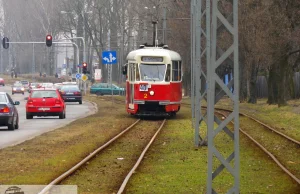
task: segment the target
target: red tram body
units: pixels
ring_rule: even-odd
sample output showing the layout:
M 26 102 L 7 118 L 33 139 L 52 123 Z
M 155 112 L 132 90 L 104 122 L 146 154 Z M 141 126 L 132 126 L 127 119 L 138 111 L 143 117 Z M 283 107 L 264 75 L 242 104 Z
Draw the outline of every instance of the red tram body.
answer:
M 126 109 L 129 114 L 140 116 L 174 116 L 179 111 L 182 98 L 182 81 L 181 58 L 179 54 L 173 51 L 169 50 L 166 46 L 162 47 L 149 47 L 141 46 L 141 48 L 130 52 L 127 57 L 127 63 L 123 70 L 123 74 L 126 74 Z

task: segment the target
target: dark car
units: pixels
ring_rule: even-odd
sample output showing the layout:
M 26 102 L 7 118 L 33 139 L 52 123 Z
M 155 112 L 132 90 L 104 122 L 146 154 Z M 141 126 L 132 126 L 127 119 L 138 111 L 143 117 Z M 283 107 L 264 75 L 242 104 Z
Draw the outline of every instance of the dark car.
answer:
M 82 95 L 80 90 L 78 86 L 76 85 L 63 85 L 60 89 L 60 93 L 65 102 L 79 102 L 79 104 L 82 104 Z
M 12 87 L 12 95 L 16 93 L 22 93 L 24 95 L 25 88 L 24 88 L 23 84 L 19 82 L 20 83 L 15 83 Z
M 19 117 L 17 109 L 15 106 L 20 104 L 19 100 L 14 102 L 9 95 L 5 92 L 0 92 L 0 126 L 7 126 L 9 130 L 19 129 Z
M 92 85 L 90 89 L 90 93 L 92 94 L 101 95 L 124 95 L 125 93 L 125 89 L 119 87 L 114 84 L 102 83 L 97 83 L 93 85 Z

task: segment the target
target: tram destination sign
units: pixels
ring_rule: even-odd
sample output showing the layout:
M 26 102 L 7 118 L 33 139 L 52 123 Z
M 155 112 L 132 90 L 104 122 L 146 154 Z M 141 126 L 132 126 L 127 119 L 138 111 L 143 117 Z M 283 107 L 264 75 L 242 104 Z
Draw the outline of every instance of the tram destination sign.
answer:
M 163 57 L 155 57 L 145 56 L 140 59 L 144 62 L 163 62 Z

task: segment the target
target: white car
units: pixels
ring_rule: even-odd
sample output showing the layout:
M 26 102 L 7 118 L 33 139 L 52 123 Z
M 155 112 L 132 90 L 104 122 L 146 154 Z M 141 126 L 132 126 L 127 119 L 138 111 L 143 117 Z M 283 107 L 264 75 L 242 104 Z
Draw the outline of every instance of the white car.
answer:
M 25 90 L 28 90 L 29 86 L 29 81 L 25 80 L 21 80 L 20 83 L 22 83 L 23 87 L 24 85 Z
M 54 84 L 52 83 L 42 83 L 41 86 L 41 88 L 54 88 Z

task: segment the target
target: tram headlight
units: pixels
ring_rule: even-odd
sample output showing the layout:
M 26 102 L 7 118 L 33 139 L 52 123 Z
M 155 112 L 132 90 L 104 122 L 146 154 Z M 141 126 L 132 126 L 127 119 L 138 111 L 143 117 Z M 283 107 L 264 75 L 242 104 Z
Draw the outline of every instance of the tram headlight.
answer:
M 154 91 L 150 91 L 150 95 L 153 96 L 154 95 Z

